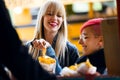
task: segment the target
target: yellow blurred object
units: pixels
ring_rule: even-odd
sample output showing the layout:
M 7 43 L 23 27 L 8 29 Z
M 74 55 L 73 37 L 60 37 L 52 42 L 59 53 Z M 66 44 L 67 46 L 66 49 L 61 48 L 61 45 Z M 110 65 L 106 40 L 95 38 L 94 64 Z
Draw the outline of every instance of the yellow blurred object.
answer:
M 20 8 L 15 8 L 12 13 L 13 15 L 13 21 L 14 25 L 18 26 L 30 24 L 32 21 L 32 14 L 30 12 L 30 8 L 22 8 L 18 7 Z
M 39 57 L 38 58 L 39 62 L 47 64 L 51 64 L 55 63 L 55 59 L 52 58 L 47 56 L 41 56 Z
M 85 63 L 86 63 L 86 64 L 89 68 L 93 66 L 90 62 L 88 58 Z
M 69 69 L 74 70 L 74 71 L 77 70 L 78 67 L 76 63 L 75 65 L 70 66 Z
M 55 59 L 48 56 L 42 56 L 38 57 L 39 62 L 44 69 L 50 73 L 53 73 L 51 74 L 55 73 L 56 64 L 56 60 Z
M 87 59 L 86 62 L 83 62 L 79 64 L 72 65 L 69 67 L 68 68 L 75 71 L 77 70 L 80 65 L 81 67 L 81 64 L 84 64 L 89 68 L 94 66 L 90 63 L 89 59 Z
M 16 28 L 18 34 L 21 40 L 26 42 L 27 41 L 32 40 L 33 34 L 34 36 L 34 26 L 30 27 L 26 27 Z

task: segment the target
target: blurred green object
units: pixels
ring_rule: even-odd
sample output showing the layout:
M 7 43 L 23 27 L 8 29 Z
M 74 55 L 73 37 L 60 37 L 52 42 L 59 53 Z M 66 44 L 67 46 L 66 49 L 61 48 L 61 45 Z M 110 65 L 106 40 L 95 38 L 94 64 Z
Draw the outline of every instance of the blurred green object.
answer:
M 68 4 L 70 5 L 65 5 L 66 11 L 67 16 L 69 16 L 75 13 L 73 12 L 72 8 L 72 4 Z

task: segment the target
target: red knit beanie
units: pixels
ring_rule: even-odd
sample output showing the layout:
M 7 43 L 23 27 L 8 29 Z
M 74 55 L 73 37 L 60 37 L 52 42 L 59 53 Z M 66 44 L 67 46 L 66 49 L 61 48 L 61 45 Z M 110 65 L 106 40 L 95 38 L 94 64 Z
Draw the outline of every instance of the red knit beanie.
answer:
M 93 25 L 98 25 L 94 27 L 97 28 L 98 26 L 99 28 L 101 23 L 103 19 L 103 18 L 94 18 L 96 19 L 91 19 L 86 22 L 82 25 L 80 29 L 80 33 L 82 33 L 83 29 L 89 27 Z

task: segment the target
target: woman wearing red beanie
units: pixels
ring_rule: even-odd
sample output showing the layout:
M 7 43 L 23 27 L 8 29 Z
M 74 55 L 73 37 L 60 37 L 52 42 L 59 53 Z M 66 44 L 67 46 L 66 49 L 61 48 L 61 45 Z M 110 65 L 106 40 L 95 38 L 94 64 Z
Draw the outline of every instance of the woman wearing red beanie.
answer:
M 104 55 L 104 49 L 103 38 L 101 30 L 101 23 L 103 19 L 101 18 L 97 18 L 95 19 L 91 19 L 84 23 L 82 27 L 81 25 L 80 31 L 81 35 L 80 34 L 79 44 L 81 44 L 83 49 L 83 56 L 78 59 L 77 62 L 78 63 L 80 63 L 86 61 L 86 59 L 89 59 L 91 64 L 92 64 L 92 65 L 97 67 L 97 72 L 101 73 L 99 74 L 104 74 L 104 73 L 106 69 L 106 67 Z

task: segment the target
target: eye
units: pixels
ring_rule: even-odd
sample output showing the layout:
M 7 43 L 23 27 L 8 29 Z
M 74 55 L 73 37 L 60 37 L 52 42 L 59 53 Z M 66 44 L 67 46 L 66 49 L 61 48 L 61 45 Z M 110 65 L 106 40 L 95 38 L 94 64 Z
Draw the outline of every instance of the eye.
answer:
M 63 16 L 59 14 L 56 16 L 61 17 Z
M 86 39 L 89 37 L 86 36 L 82 38 Z
M 90 37 L 82 35 L 81 34 L 80 39 L 85 40 L 89 38 Z

